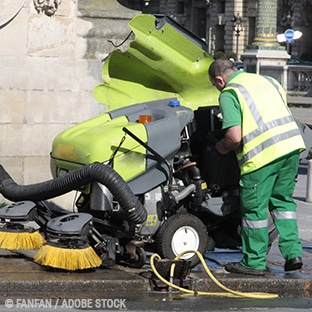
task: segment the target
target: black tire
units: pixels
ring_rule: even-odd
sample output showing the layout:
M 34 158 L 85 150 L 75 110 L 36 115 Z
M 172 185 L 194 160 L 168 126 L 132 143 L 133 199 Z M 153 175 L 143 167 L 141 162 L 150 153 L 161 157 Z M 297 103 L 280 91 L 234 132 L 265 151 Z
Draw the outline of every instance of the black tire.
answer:
M 155 239 L 157 252 L 162 258 L 173 259 L 179 254 L 187 250 L 196 250 L 203 254 L 206 252 L 208 244 L 208 235 L 206 227 L 202 221 L 194 215 L 187 213 L 185 214 L 175 214 L 168 218 L 161 226 L 156 235 Z M 186 254 L 180 258 L 192 261 L 190 264 L 192 268 L 199 263 L 198 255 L 194 254 Z

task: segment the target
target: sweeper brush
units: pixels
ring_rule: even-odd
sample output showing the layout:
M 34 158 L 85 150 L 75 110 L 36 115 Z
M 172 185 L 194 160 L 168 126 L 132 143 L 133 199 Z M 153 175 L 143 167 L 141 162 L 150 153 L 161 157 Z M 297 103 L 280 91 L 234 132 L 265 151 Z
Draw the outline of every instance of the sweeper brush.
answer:
M 33 229 L 15 229 L 0 229 L 0 248 L 8 250 L 16 250 L 27 249 L 31 250 L 36 249 L 41 247 L 45 241 L 41 234 Z
M 89 244 L 88 236 L 92 234 L 92 215 L 85 213 L 74 213 L 58 217 L 51 220 L 47 223 L 46 231 L 47 239 L 47 243 L 42 246 L 33 259 L 38 263 L 45 266 L 72 271 L 75 270 L 83 270 L 98 267 L 102 264 L 102 260 L 95 251 Z
M 0 209 L 0 248 L 10 250 L 32 249 L 36 249 L 41 247 L 45 241 L 43 237 L 38 231 L 39 226 L 34 222 L 37 220 L 38 216 L 36 205 L 32 202 L 26 201 L 24 202 L 19 202 L 11 205 L 7 205 Z
M 49 243 L 43 245 L 35 256 L 34 258 L 35 262 L 44 266 L 67 270 L 71 271 L 88 269 L 93 268 L 99 267 L 102 263 L 101 259 L 96 253 L 92 247 L 86 244 L 84 248 L 75 246 L 74 248 L 69 247 L 54 246 Z

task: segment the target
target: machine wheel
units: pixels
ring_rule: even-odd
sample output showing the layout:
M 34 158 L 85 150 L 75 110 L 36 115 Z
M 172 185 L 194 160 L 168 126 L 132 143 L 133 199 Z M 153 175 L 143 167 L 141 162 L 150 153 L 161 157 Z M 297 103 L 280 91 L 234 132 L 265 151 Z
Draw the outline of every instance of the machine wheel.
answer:
M 127 263 L 129 267 L 134 268 L 141 268 L 146 262 L 147 256 L 145 251 L 143 247 L 137 247 L 135 251 L 138 258 L 135 260 L 131 260 L 128 262 Z
M 158 231 L 155 238 L 157 251 L 161 257 L 170 259 L 174 258 L 181 253 L 187 250 L 197 250 L 203 255 L 207 249 L 208 243 L 208 235 L 206 227 L 201 220 L 194 215 L 188 213 L 186 214 L 175 214 L 168 218 L 162 225 Z M 182 256 L 181 259 L 191 260 L 191 267 L 193 267 L 199 263 L 199 259 L 195 253 L 189 253 Z

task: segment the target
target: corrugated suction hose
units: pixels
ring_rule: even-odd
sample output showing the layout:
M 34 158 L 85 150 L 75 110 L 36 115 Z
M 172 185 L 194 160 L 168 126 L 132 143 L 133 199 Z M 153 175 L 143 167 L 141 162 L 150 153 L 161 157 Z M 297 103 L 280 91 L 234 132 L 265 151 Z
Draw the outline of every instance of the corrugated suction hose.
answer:
M 134 194 L 128 185 L 117 172 L 113 170 L 110 166 L 96 162 L 81 167 L 57 178 L 43 182 L 29 185 L 18 185 L 5 170 L 1 164 L 0 167 L 0 193 L 7 199 L 13 201 L 21 201 L 25 200 L 40 201 L 56 197 L 77 189 L 89 183 L 96 182 L 103 184 L 108 188 L 120 205 L 122 210 L 125 212 L 131 222 L 139 224 L 144 222 L 147 217 L 147 213 L 144 207 Z

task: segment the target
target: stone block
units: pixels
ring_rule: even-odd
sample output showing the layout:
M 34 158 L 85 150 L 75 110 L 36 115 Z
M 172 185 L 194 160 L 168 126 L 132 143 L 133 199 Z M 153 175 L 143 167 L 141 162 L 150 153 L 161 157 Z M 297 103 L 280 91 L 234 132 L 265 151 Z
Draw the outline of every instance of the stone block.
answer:
M 22 157 L 9 157 L 1 156 L 0 159 L 0 163 L 11 177 L 15 182 L 19 184 L 23 184 L 23 175 L 24 161 Z M 1 198 L 0 201 L 1 203 Z
M 56 135 L 70 126 L 70 124 L 64 124 L 15 124 L 14 125 L 8 124 L 2 124 L 0 134 L 0 149 L 2 157 L 32 157 L 30 156 L 36 157 L 40 156 L 43 157 L 48 156 L 51 150 L 52 142 Z
M 9 56 L 0 57 L 0 73 L 1 71 L 0 80 L 1 90 L 7 90 L 9 94 L 13 89 L 17 89 L 23 90 L 27 84 L 27 77 L 25 69 L 25 57 L 16 58 Z
M 97 0 L 79 0 L 78 5 L 78 11 L 79 15 L 86 16 L 93 16 L 99 17 L 105 19 L 116 19 L 123 20 L 132 18 L 136 15 L 140 13 L 140 11 L 130 9 L 124 6 L 115 0 L 105 0 L 105 5 L 101 2 Z
M 0 145 L 1 157 L 20 157 L 23 155 L 22 136 L 23 128 L 23 124 L 1 124 L 0 139 Z
M 125 41 L 131 30 L 128 25 L 129 20 L 119 20 L 99 18 L 93 18 L 87 17 L 83 19 L 91 23 L 92 23 L 92 27 L 88 33 L 88 34 L 83 37 L 87 39 L 88 48 L 85 57 L 90 58 L 97 58 L 97 55 L 100 54 L 109 53 L 117 49 L 117 45 L 119 50 L 124 51 L 128 48 L 128 46 L 133 39 L 133 34 Z
M 28 53 L 29 55 L 45 57 L 72 58 L 75 54 L 75 38 L 76 34 L 75 29 L 75 20 L 73 17 L 61 16 L 57 16 L 49 17 L 45 15 L 41 15 L 37 16 L 33 15 L 29 17 L 28 46 Z
M 77 104 L 80 104 L 80 106 L 85 106 L 85 107 L 87 114 L 84 115 L 80 113 L 77 116 L 77 120 L 80 122 L 91 118 L 97 116 L 106 112 L 107 108 L 105 105 L 99 103 L 95 100 L 93 96 L 92 91 L 84 91 L 86 92 L 81 92 L 79 96 L 80 96 L 78 100 L 77 99 Z
M 75 75 L 75 63 L 73 60 L 52 58 L 34 57 L 25 59 L 18 64 L 9 64 L 12 73 L 17 73 L 17 69 L 20 68 L 20 71 L 16 81 L 11 79 L 10 85 L 27 90 L 52 91 L 62 90 L 71 92 L 79 90 L 78 83 L 78 79 Z
M 102 63 L 100 60 L 93 59 L 85 60 L 81 59 L 83 60 L 77 60 L 75 63 L 75 78 L 78 84 L 78 90 L 81 91 L 92 91 L 95 86 L 100 83 L 101 83 Z
M 26 99 L 26 95 L 24 91 L 15 89 L 9 92 L 6 90 L 0 90 L 0 99 L 1 107 L 0 112 L 1 110 L 0 117 L 0 128 L 2 124 L 6 124 L 10 123 L 14 124 L 19 122 L 20 124 L 24 122 L 24 111 Z
M 27 185 L 41 182 L 46 181 L 52 179 L 52 176 L 50 170 L 50 159 L 49 155 L 44 156 L 46 157 L 24 157 L 24 184 Z
M 70 93 L 61 91 L 48 92 L 32 91 L 29 95 L 27 104 L 25 108 L 25 119 L 28 124 L 41 124 L 43 127 L 50 124 L 58 124 L 71 125 L 83 121 L 101 113 L 105 112 L 105 106 L 97 103 L 94 98 L 91 91 L 74 92 Z
M 88 40 L 85 38 L 87 37 L 90 30 L 92 29 L 93 25 L 91 21 L 85 20 L 83 18 L 77 17 L 76 22 L 76 30 L 77 34 L 76 41 L 76 58 L 79 59 L 83 58 L 87 55 L 88 49 Z
M 27 102 L 25 109 L 25 118 L 28 124 L 41 124 L 42 128 L 43 132 L 47 126 L 48 127 L 50 123 L 65 123 L 64 114 L 69 120 L 71 117 L 71 110 L 72 96 L 65 96 L 64 92 L 43 91 L 35 90 L 33 91 L 28 91 L 28 95 Z M 63 94 L 63 101 L 61 96 L 61 94 Z
M 25 156 L 34 157 L 39 157 L 37 156 L 44 157 L 49 156 L 51 149 L 52 143 L 56 135 L 65 129 L 69 128 L 69 124 L 45 124 L 47 125 L 39 124 L 34 124 L 30 125 L 28 124 L 23 126 L 21 138 L 20 142 L 21 146 L 22 156 L 27 157 Z

